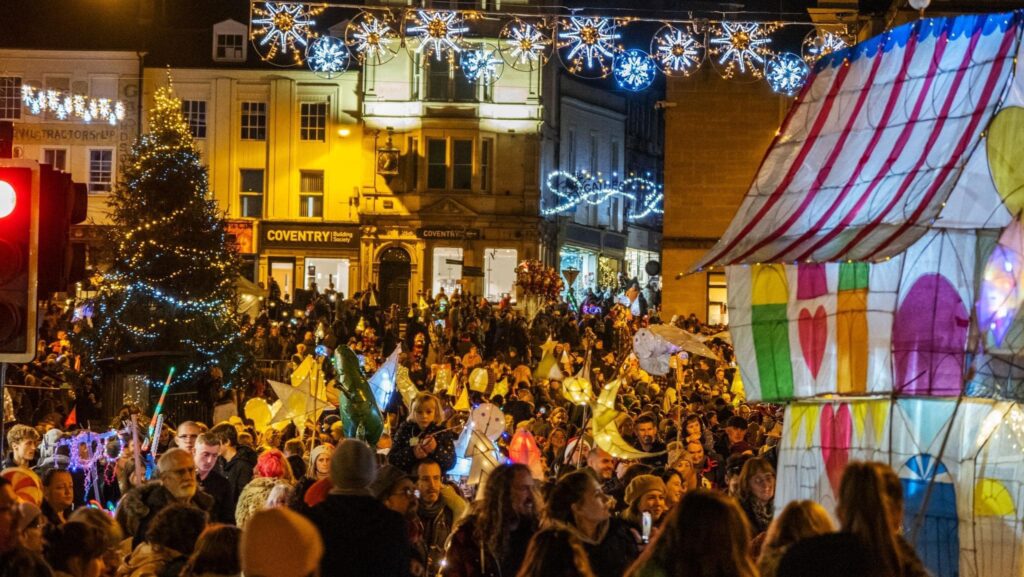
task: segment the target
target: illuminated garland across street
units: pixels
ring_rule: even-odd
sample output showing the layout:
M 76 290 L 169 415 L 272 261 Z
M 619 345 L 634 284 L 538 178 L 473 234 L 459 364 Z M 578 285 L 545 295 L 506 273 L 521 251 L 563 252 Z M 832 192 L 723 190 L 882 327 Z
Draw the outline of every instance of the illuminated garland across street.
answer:
M 616 73 L 617 61 L 630 70 L 647 70 L 637 57 L 620 57 L 640 48 L 620 45 L 622 27 L 634 22 L 656 22 L 646 18 L 572 14 L 565 16 L 470 10 L 451 10 L 367 8 L 354 4 L 329 4 L 309 2 L 255 2 L 251 3 L 250 37 L 264 61 L 287 66 L 282 55 L 291 55 L 291 65 L 301 65 L 316 54 L 319 61 L 309 65 L 316 74 L 341 74 L 327 69 L 340 69 L 342 57 L 332 45 L 330 53 L 320 54 L 306 49 L 318 38 L 313 17 L 328 9 L 360 10 L 345 26 L 344 40 L 350 56 L 363 65 L 376 66 L 390 61 L 402 47 L 415 56 L 445 62 L 451 67 L 474 67 L 473 56 L 466 60 L 458 57 L 470 48 L 463 35 L 474 32 L 468 23 L 507 18 L 496 38 L 498 52 L 506 64 L 520 71 L 533 71 L 547 62 L 553 44 L 566 70 L 586 80 L 616 76 L 621 87 L 631 90 L 644 83 L 624 81 Z M 658 19 L 663 25 L 655 34 L 647 48 L 655 70 L 669 76 L 693 74 L 708 58 L 723 78 L 746 77 L 763 78 L 776 53 L 771 35 L 787 25 L 812 27 L 802 45 L 802 56 L 809 66 L 823 56 L 851 45 L 854 35 L 845 25 L 816 27 L 813 23 L 698 20 L 692 19 Z M 790 75 L 788 79 L 805 82 L 806 78 Z M 779 93 L 794 94 L 800 89 L 787 89 Z M 483 82 L 490 74 L 482 70 Z M 635 80 L 639 77 L 623 72 Z
M 54 90 L 37 90 L 29 85 L 22 85 L 22 102 L 32 114 L 37 115 L 50 111 L 58 120 L 65 120 L 72 116 L 78 117 L 87 123 L 96 120 L 105 121 L 114 126 L 125 118 L 125 105 L 120 101 L 103 98 L 93 98 L 85 95 L 65 93 Z
M 630 200 L 633 206 L 626 217 L 631 220 L 638 220 L 653 214 L 663 214 L 664 187 L 647 179 L 632 176 L 619 182 L 617 174 L 613 174 L 611 179 L 605 179 L 600 176 L 595 176 L 586 171 L 581 171 L 575 175 L 564 171 L 555 171 L 548 174 L 546 181 L 547 188 L 556 197 L 558 205 L 548 208 L 542 208 L 540 212 L 544 216 L 551 216 L 571 210 L 582 204 L 597 206 L 614 197 L 621 197 Z

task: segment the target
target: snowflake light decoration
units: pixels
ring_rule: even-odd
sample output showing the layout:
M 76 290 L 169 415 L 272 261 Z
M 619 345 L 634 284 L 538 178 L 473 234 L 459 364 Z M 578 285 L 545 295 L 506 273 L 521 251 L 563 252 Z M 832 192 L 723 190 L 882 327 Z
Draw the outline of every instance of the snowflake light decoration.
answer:
M 611 178 L 596 176 L 586 171 L 581 171 L 574 174 L 564 171 L 553 171 L 547 175 L 546 186 L 555 198 L 555 205 L 540 209 L 541 216 L 552 216 L 571 210 L 580 205 L 597 206 L 612 198 L 622 198 L 630 201 L 633 207 L 626 215 L 629 220 L 638 220 L 652 214 L 663 214 L 664 187 L 646 178 L 632 176 L 620 181 L 617 174 L 613 174 Z
M 399 40 L 397 31 L 390 25 L 388 19 L 384 17 L 380 17 L 368 12 L 361 12 L 348 23 L 345 33 L 345 41 L 351 52 L 362 64 L 377 65 L 383 64 L 389 61 L 396 55 L 399 48 Z
M 607 18 L 590 18 L 574 16 L 563 20 L 558 35 L 559 47 L 565 51 L 564 62 L 570 72 L 582 76 L 595 73 L 600 77 L 606 77 L 610 71 L 609 63 L 614 59 L 615 48 L 614 41 L 621 37 L 613 21 Z
M 809 65 L 813 65 L 823 57 L 836 51 L 841 50 L 849 46 L 847 40 L 841 35 L 830 31 L 816 30 L 812 30 L 805 38 L 803 42 L 802 51 L 804 61 Z
M 66 120 L 73 115 L 87 123 L 96 120 L 106 121 L 111 125 L 116 125 L 125 118 L 126 109 L 122 101 L 103 98 L 94 98 L 85 95 L 66 93 L 54 90 L 38 90 L 27 84 L 22 86 L 22 101 L 31 114 L 38 115 L 46 111 L 51 112 L 58 120 Z
M 725 78 L 732 78 L 737 72 L 742 75 L 749 74 L 760 79 L 763 75 L 762 67 L 773 53 L 770 48 L 771 40 L 767 35 L 776 29 L 775 25 L 750 22 L 723 22 L 715 28 L 709 41 L 709 49 L 717 58 L 717 64 L 725 67 L 722 74 Z
M 309 41 L 317 37 L 317 33 L 311 29 L 315 24 L 313 17 L 324 10 L 319 7 L 308 7 L 303 4 L 297 4 L 277 2 L 265 2 L 262 7 L 256 4 L 252 6 L 253 15 L 251 19 L 252 29 L 250 36 L 258 48 L 266 51 L 260 55 L 266 61 L 273 61 L 282 53 L 291 55 L 295 64 L 301 65 L 304 49 Z
M 500 32 L 500 51 L 505 62 L 517 70 L 526 71 L 531 71 L 544 64 L 547 60 L 546 51 L 552 41 L 543 31 L 541 27 L 516 18 L 505 25 Z
M 811 70 L 801 57 L 793 53 L 783 53 L 768 61 L 765 68 L 766 81 L 775 92 L 789 96 L 793 96 L 805 85 Z
M 462 52 L 460 58 L 460 65 L 465 76 L 470 82 L 480 82 L 486 85 L 492 84 L 499 79 L 503 71 L 504 63 L 498 52 L 497 48 L 492 45 L 484 44 Z
M 438 62 L 442 61 L 442 56 L 461 52 L 460 41 L 464 32 L 468 31 L 458 11 L 452 11 L 417 10 L 413 19 L 414 26 L 408 27 L 406 31 L 418 45 L 415 49 L 416 54 L 428 57 L 433 55 Z
M 348 68 L 350 60 L 350 53 L 343 40 L 339 38 L 330 36 L 323 36 L 310 43 L 306 53 L 307 64 L 310 69 L 318 75 L 328 78 L 344 73 Z
M 704 45 L 696 39 L 691 29 L 680 29 L 670 25 L 666 25 L 655 35 L 650 54 L 660 63 L 662 71 L 669 76 L 682 74 L 687 77 L 699 68 L 704 58 L 705 52 Z
M 653 83 L 657 68 L 652 58 L 645 51 L 638 49 L 629 49 L 616 55 L 613 64 L 613 74 L 619 87 L 632 91 L 640 91 L 646 89 Z

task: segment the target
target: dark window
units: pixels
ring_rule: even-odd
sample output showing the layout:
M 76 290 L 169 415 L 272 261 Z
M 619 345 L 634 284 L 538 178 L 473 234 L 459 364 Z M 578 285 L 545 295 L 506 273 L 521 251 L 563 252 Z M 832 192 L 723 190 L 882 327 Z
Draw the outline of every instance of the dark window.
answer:
M 43 162 L 57 170 L 66 171 L 67 169 L 67 149 L 43 149 Z
M 327 110 L 328 106 L 327 102 L 318 102 L 314 103 L 302 103 L 300 109 L 300 139 L 306 141 L 325 141 L 327 120 Z
M 89 151 L 89 178 L 88 189 L 90 193 L 109 192 L 112 190 L 113 174 L 113 150 L 109 149 L 93 149 Z
M 264 172 L 262 169 L 241 169 L 240 173 L 241 179 L 240 204 L 242 217 L 255 218 L 262 218 L 263 214 Z
M 452 188 L 456 190 L 467 190 L 471 189 L 472 170 L 473 140 L 453 140 L 453 184 Z
M 481 181 L 480 188 L 482 192 L 489 192 L 491 189 L 491 177 L 492 155 L 493 141 L 489 139 L 481 139 L 480 162 L 480 175 Z
M 261 141 L 266 139 L 266 103 L 260 102 L 241 102 L 241 140 L 259 140 Z
M 428 139 L 428 164 L 427 187 L 431 189 L 444 189 L 447 185 L 447 144 L 445 139 Z
M 182 112 L 189 127 L 190 132 L 194 138 L 206 138 L 206 101 L 198 100 L 182 100 Z
M 458 66 L 452 71 L 447 61 L 437 62 L 431 59 L 428 64 L 427 77 L 427 87 L 426 94 L 428 100 L 439 101 L 472 102 L 477 100 L 476 84 L 468 80 Z
M 22 79 L 19 77 L 7 76 L 0 76 L 0 119 L 21 119 L 22 93 Z
M 240 60 L 244 59 L 243 49 L 244 43 L 243 35 L 237 34 L 218 34 L 216 42 L 216 59 L 221 60 Z

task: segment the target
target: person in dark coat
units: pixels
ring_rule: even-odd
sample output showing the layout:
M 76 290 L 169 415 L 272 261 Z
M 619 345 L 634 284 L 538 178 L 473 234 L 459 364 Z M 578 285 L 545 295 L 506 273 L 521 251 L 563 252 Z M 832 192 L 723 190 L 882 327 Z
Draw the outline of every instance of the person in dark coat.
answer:
M 408 420 L 400 425 L 396 433 L 387 461 L 412 476 L 417 463 L 422 459 L 429 458 L 437 462 L 445 473 L 455 465 L 454 434 L 442 428 L 443 411 L 439 399 L 433 395 L 426 393 L 420 393 L 413 402 Z
M 243 489 L 253 478 L 253 470 L 256 464 L 257 456 L 254 450 L 245 446 L 239 446 L 237 429 L 232 425 L 226 423 L 215 426 L 210 432 L 220 436 L 221 440 L 221 449 L 219 463 L 224 475 L 229 482 L 232 492 L 231 510 L 234 511 L 239 497 Z
M 407 577 L 410 565 L 410 543 L 405 519 L 399 514 L 390 510 L 372 496 L 369 488 L 377 475 L 376 454 L 365 442 L 347 438 L 340 443 L 331 458 L 330 477 L 333 489 L 324 501 L 311 508 L 307 515 L 319 531 L 323 541 L 325 553 L 321 562 L 320 577 Z
M 214 499 L 214 505 L 210 512 L 211 521 L 231 525 L 235 524 L 235 498 L 231 484 L 226 477 L 216 470 L 222 443 L 221 438 L 215 434 L 208 432 L 202 434 L 197 438 L 194 449 L 194 456 L 200 489 Z

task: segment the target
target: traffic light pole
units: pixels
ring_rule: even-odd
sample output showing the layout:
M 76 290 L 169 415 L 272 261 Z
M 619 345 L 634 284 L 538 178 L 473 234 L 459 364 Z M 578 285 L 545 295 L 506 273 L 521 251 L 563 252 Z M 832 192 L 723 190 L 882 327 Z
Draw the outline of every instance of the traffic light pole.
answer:
M 9 419 L 13 419 L 13 415 L 4 414 L 0 420 L 0 458 L 5 458 L 6 454 L 6 449 L 5 445 L 6 439 L 6 423 Z M 1 412 L 6 411 L 6 404 L 4 401 L 4 395 L 6 392 L 6 380 L 8 363 L 4 362 L 0 362 L 0 403 L 3 403 L 3 409 Z

